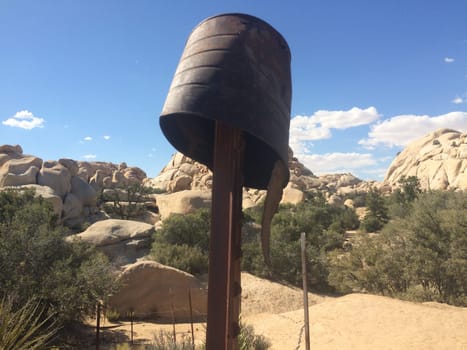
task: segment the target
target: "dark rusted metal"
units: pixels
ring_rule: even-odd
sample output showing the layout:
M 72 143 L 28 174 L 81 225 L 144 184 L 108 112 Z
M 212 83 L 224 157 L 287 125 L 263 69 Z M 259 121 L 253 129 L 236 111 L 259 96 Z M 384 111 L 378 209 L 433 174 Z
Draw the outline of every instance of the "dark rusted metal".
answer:
M 206 350 L 212 350 L 237 349 L 238 325 L 239 320 L 241 296 L 240 281 L 241 236 L 242 176 L 244 149 L 244 139 L 240 130 L 221 122 L 216 122 L 213 181 L 211 227 L 209 265 L 207 334 L 206 339 Z
M 225 14 L 206 19 L 193 30 L 187 42 L 172 83 L 160 119 L 161 128 L 172 145 L 186 155 L 213 169 L 214 135 L 215 121 L 220 121 L 244 131 L 245 139 L 244 186 L 262 189 L 266 189 L 275 162 L 279 159 L 287 166 L 291 94 L 290 53 L 287 43 L 275 29 L 260 19 L 245 14 Z M 288 178 L 285 178 L 283 186 L 287 184 Z
M 288 142 L 291 96 L 290 51 L 284 39 L 275 29 L 260 19 L 245 14 L 226 14 L 208 18 L 194 29 L 187 42 L 169 91 L 160 119 L 161 129 L 173 146 L 186 155 L 210 167 L 213 171 L 212 208 L 209 265 L 208 310 L 206 348 L 210 350 L 234 350 L 238 348 L 239 320 L 241 295 L 240 272 L 241 246 L 241 211 L 243 186 L 261 189 L 268 189 L 266 219 L 268 224 L 281 197 L 282 189 L 288 181 Z M 264 225 L 267 231 L 263 236 L 268 236 L 268 225 Z

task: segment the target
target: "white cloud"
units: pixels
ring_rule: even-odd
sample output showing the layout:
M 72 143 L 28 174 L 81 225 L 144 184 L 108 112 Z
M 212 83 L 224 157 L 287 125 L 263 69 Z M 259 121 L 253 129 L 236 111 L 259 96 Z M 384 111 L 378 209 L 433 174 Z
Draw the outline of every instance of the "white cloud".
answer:
M 452 63 L 456 60 L 453 58 L 449 57 L 445 57 L 444 60 L 445 63 Z
M 456 96 L 451 102 L 455 104 L 462 104 L 464 101 L 462 97 L 458 96 Z
M 88 159 L 94 159 L 98 157 L 94 154 L 88 154 L 83 156 L 82 157 L 82 158 L 90 160 Z
M 344 129 L 369 124 L 379 119 L 380 116 L 375 107 L 371 107 L 364 109 L 354 107 L 347 111 L 334 111 L 320 110 L 309 116 L 298 115 L 291 120 L 290 125 L 290 144 L 295 153 L 307 153 L 310 151 L 308 146 L 312 146 L 311 141 L 316 140 L 328 139 L 332 136 L 331 129 Z
M 110 140 L 111 136 L 107 135 L 105 135 L 102 137 L 106 140 Z
M 360 140 L 359 144 L 371 150 L 378 145 L 383 145 L 391 147 L 396 146 L 405 146 L 410 142 L 440 128 L 448 128 L 464 132 L 467 131 L 467 112 L 461 112 L 459 111 L 433 117 L 428 116 L 406 115 L 397 116 L 371 126 L 371 130 L 368 134 L 369 138 Z
M 320 174 L 342 172 L 355 172 L 361 170 L 362 167 L 373 166 L 378 163 L 373 157 L 373 155 L 366 153 L 346 153 L 334 152 L 336 153 L 318 154 L 297 154 L 298 159 L 315 174 Z
M 45 121 L 43 118 L 36 117 L 30 112 L 26 110 L 23 110 L 18 112 L 13 116 L 6 120 L 2 121 L 2 124 L 13 127 L 16 127 L 29 130 L 35 128 L 42 128 Z
M 92 139 L 92 137 L 88 136 L 84 137 L 84 140 L 87 141 L 91 141 Z
M 334 111 L 320 110 L 314 113 L 308 120 L 313 124 L 320 124 L 323 128 L 332 129 L 345 129 L 368 124 L 377 120 L 380 116 L 375 107 L 370 107 L 366 109 L 362 109 L 354 107 L 347 111 Z

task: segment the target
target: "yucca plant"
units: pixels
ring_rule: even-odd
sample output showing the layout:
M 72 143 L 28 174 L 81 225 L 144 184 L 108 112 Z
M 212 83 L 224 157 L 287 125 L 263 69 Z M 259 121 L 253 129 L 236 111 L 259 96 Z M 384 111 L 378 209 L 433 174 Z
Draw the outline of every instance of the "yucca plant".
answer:
M 17 310 L 13 310 L 10 302 L 3 298 L 0 302 L 0 349 L 5 350 L 28 350 L 43 349 L 55 334 L 58 329 L 57 325 L 51 319 L 52 316 L 43 317 L 43 310 L 38 302 L 28 301 L 24 306 Z

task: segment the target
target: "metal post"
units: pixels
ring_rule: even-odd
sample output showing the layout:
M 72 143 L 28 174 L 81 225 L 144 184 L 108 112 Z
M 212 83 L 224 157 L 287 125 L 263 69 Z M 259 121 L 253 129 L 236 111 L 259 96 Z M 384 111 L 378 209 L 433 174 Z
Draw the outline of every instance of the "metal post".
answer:
M 308 300 L 307 277 L 306 254 L 306 239 L 305 232 L 301 232 L 301 249 L 302 269 L 303 291 L 304 304 L 305 338 L 306 350 L 310 350 L 310 343 L 309 320 Z
M 177 341 L 176 338 L 176 328 L 175 323 L 174 304 L 174 296 L 172 288 L 169 288 L 169 292 L 171 303 L 171 314 L 172 318 L 173 336 L 173 341 L 174 345 L 175 345 Z
M 134 313 L 133 309 L 131 309 L 130 314 L 130 339 L 131 345 L 134 345 Z
M 96 322 L 96 350 L 99 350 L 100 346 L 100 336 L 99 338 L 100 330 L 100 321 L 101 307 L 101 303 L 99 302 L 97 303 Z
M 243 169 L 244 141 L 240 130 L 217 121 L 216 124 L 214 154 L 211 223 L 210 252 L 208 290 L 208 306 L 206 350 L 236 350 L 238 346 L 239 322 L 241 289 L 240 282 L 241 234 L 242 177 Z
M 191 292 L 191 288 L 189 288 L 188 291 L 189 306 L 190 314 L 191 335 L 192 341 L 192 350 L 195 350 L 195 337 L 194 333 L 193 316 L 192 299 Z

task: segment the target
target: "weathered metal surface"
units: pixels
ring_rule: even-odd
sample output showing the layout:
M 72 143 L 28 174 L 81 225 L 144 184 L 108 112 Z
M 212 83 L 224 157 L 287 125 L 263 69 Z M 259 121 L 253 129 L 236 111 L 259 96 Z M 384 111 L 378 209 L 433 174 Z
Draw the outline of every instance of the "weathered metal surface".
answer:
M 244 140 L 241 130 L 231 127 L 221 122 L 216 122 L 213 181 L 211 227 L 209 265 L 207 334 L 206 339 L 206 350 L 234 350 L 238 349 L 239 320 L 241 296 L 240 277 L 241 243 L 241 235 L 242 173 L 244 153 Z
M 275 29 L 260 19 L 245 14 L 225 14 L 206 19 L 193 30 L 187 42 L 169 91 L 160 119 L 161 128 L 172 145 L 186 155 L 213 169 L 214 133 L 215 121 L 220 121 L 244 131 L 245 139 L 244 186 L 266 190 L 275 162 L 280 159 L 286 166 L 288 161 L 288 141 L 290 118 L 291 88 L 290 53 L 287 43 Z M 288 179 L 288 170 L 281 186 L 286 186 Z

